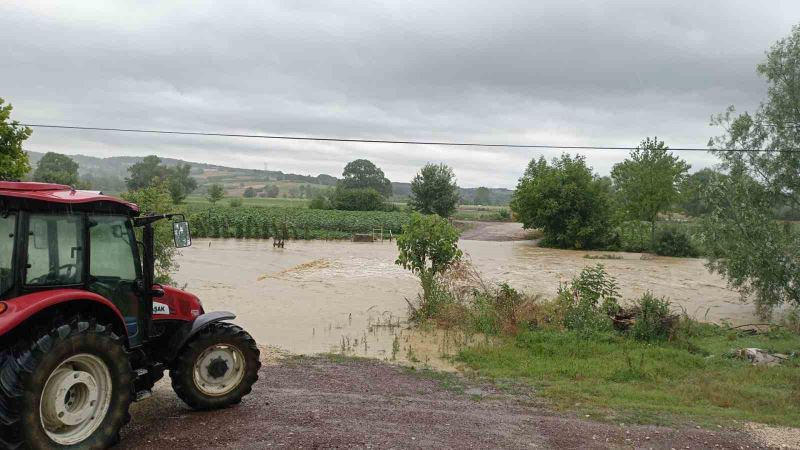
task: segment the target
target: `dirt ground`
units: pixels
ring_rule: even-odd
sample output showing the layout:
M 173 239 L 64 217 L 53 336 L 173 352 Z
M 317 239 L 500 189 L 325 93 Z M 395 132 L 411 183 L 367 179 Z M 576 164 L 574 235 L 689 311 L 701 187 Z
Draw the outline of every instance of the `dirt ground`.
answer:
M 765 448 L 744 432 L 720 429 L 706 430 L 693 427 L 676 428 L 606 424 L 555 412 L 541 406 L 532 392 L 504 393 L 490 385 L 467 384 L 461 379 L 441 375 L 434 377 L 373 360 L 314 357 L 288 357 L 263 367 L 253 393 L 234 408 L 210 412 L 192 412 L 178 400 L 164 382 L 150 399 L 132 407 L 133 421 L 123 431 L 121 449 L 181 449 L 348 448 L 456 448 L 595 449 L 638 448 L 649 449 L 742 449 Z

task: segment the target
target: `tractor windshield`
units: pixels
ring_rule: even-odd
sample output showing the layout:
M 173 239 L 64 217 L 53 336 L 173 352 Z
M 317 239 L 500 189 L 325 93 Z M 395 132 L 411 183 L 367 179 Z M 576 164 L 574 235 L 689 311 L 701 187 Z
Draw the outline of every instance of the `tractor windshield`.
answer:
M 0 294 L 3 294 L 13 286 L 13 274 L 12 270 L 13 252 L 15 239 L 14 238 L 16 223 L 16 214 L 9 214 L 4 216 L 0 216 Z

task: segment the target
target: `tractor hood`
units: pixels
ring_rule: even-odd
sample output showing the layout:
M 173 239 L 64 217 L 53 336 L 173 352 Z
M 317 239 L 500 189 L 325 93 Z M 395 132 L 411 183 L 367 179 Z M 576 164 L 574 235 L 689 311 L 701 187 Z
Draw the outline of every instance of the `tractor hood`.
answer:
M 139 212 L 139 206 L 116 197 L 105 195 L 98 191 L 77 190 L 69 186 L 65 185 L 47 183 L 29 182 L 0 181 L 0 196 L 31 200 L 36 200 L 49 203 L 69 204 L 76 205 L 95 203 L 109 203 L 121 206 L 134 215 Z

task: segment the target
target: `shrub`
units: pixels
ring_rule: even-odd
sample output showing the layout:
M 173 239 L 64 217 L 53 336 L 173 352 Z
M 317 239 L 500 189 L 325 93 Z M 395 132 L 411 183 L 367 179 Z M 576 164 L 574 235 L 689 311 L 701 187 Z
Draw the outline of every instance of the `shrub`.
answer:
M 243 197 L 248 198 L 252 198 L 256 196 L 256 190 L 252 187 L 247 187 L 244 192 L 243 195 Z
M 648 222 L 640 221 L 626 221 L 619 224 L 614 230 L 615 247 L 623 251 L 632 252 L 644 252 L 649 250 L 651 243 L 651 226 Z
M 325 193 L 320 192 L 310 201 L 308 205 L 309 209 L 328 210 L 333 209 L 333 205 L 329 196 L 324 194 Z
M 608 246 L 611 213 L 608 189 L 608 184 L 597 178 L 590 167 L 586 166 L 585 159 L 580 156 L 571 157 L 565 154 L 549 163 L 543 158 L 530 162 L 514 193 L 510 207 L 526 229 L 539 228 L 545 233 L 540 245 L 564 248 L 593 249 Z
M 418 307 L 412 306 L 410 315 L 412 319 L 419 320 L 433 317 L 436 313 L 440 304 L 449 300 L 445 296 L 446 291 L 440 288 L 435 277 L 445 271 L 462 257 L 462 253 L 457 244 L 459 233 L 448 221 L 435 215 L 424 216 L 420 214 L 413 214 L 409 223 L 397 240 L 399 254 L 396 263 L 406 269 L 411 271 L 420 277 L 423 290 Z
M 342 188 L 340 185 L 335 192 L 332 201 L 333 207 L 338 210 L 357 211 L 381 211 L 385 209 L 385 200 L 381 193 L 372 188 L 352 188 L 354 189 Z
M 619 312 L 619 294 L 616 280 L 605 272 L 603 265 L 597 264 L 596 266 L 584 268 L 582 272 L 570 282 L 559 287 L 557 302 L 564 310 L 564 327 L 585 336 L 609 331 L 613 329 L 611 317 Z
M 670 304 L 667 299 L 655 297 L 649 290 L 638 300 L 635 306 L 637 310 L 634 323 L 630 330 L 630 334 L 634 339 L 642 341 L 655 341 L 666 340 L 669 336 L 677 317 L 671 313 Z
M 698 257 L 698 251 L 694 246 L 689 235 L 686 231 L 673 226 L 664 228 L 657 232 L 653 251 L 659 255 L 665 256 L 684 257 Z
M 242 199 L 238 198 L 231 198 L 229 201 L 229 206 L 234 207 L 239 207 L 243 205 Z
M 508 209 L 502 208 L 497 213 L 499 220 L 504 221 L 508 221 L 511 217 L 510 213 Z

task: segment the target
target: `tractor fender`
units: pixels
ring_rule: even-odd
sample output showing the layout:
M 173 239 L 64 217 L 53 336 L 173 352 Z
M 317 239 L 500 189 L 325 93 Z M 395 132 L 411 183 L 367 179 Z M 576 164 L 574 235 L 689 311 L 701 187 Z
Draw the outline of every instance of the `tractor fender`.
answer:
M 230 312 L 224 311 L 217 311 L 206 313 L 199 316 L 192 321 L 184 324 L 176 331 L 171 340 L 166 357 L 167 362 L 171 362 L 176 358 L 178 353 L 189 340 L 196 334 L 210 325 L 217 322 L 234 319 L 236 315 Z
M 111 301 L 100 295 L 84 290 L 67 288 L 38 291 L 3 301 L 7 306 L 7 310 L 0 315 L 0 336 L 5 335 L 36 314 L 52 307 L 67 305 L 71 302 L 90 302 L 98 305 L 112 312 L 112 316 L 117 317 L 119 329 L 127 334 L 124 318 L 117 307 Z M 123 337 L 127 339 L 127 335 Z

